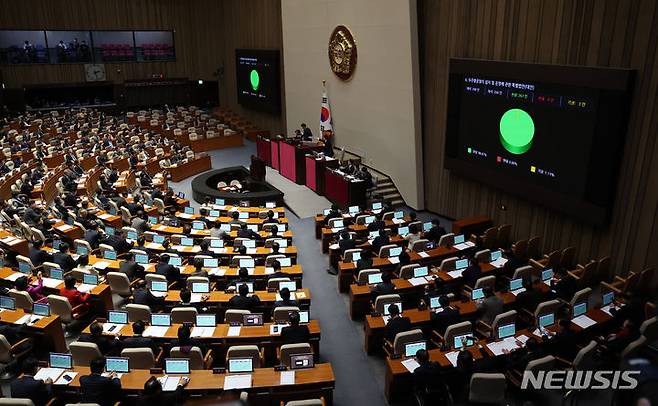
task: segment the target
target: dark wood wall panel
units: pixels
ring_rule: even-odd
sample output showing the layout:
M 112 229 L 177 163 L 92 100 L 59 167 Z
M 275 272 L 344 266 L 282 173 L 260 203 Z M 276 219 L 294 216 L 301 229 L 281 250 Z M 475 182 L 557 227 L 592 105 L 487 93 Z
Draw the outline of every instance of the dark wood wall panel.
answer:
M 490 215 L 499 223 L 512 223 L 515 238 L 526 238 L 533 235 L 542 235 L 545 251 L 572 245 L 577 247 L 580 261 L 612 255 L 615 273 L 624 274 L 630 270 L 640 270 L 647 266 L 658 266 L 658 123 L 658 2 L 651 0 L 418 0 L 423 121 L 423 140 L 426 207 L 432 211 L 456 218 L 480 214 Z M 608 226 L 599 228 L 583 224 L 574 219 L 514 197 L 476 182 L 452 175 L 443 166 L 447 93 L 448 61 L 450 57 L 462 57 L 544 63 L 632 68 L 638 71 L 628 132 L 626 139 L 612 220 Z
M 261 113 L 241 108 L 237 103 L 235 84 L 234 53 L 235 47 L 282 49 L 281 7 L 279 0 L 21 0 L 0 2 L 0 28 L 5 29 L 56 29 L 69 30 L 78 29 L 101 30 L 175 30 L 176 62 L 117 63 L 106 63 L 107 79 L 118 83 L 128 80 L 143 79 L 161 73 L 168 77 L 187 77 L 191 79 L 217 80 L 215 73 L 224 65 L 224 74 L 220 81 L 220 103 L 235 110 L 263 128 L 280 131 L 286 127 L 283 123 L 285 112 L 275 115 Z M 81 64 L 0 66 L 7 87 L 18 87 L 31 84 L 85 82 L 84 71 Z

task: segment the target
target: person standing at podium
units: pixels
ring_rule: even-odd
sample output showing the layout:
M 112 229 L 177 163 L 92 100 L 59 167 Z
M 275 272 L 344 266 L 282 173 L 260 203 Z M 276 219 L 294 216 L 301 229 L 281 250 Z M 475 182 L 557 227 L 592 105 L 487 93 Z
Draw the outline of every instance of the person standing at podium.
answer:
M 313 137 L 313 135 L 310 129 L 310 128 L 307 127 L 305 123 L 301 123 L 302 135 L 302 140 L 305 141 L 312 141 Z
M 323 154 L 327 157 L 334 157 L 333 142 L 333 132 L 330 130 L 328 130 L 323 132 L 321 141 L 324 143 Z

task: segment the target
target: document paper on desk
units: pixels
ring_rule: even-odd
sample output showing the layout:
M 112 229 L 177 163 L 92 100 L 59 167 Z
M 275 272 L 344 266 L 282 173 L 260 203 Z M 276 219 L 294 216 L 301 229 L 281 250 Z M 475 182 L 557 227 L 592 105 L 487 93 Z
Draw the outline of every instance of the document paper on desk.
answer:
M 426 281 L 425 277 L 416 277 L 418 278 L 414 278 L 408 279 L 408 281 L 412 286 L 416 286 L 423 285 L 427 283 L 427 279 Z
M 395 256 L 396 257 L 389 257 L 388 260 L 391 264 L 399 264 L 400 261 L 399 257 Z
M 97 269 L 102 270 L 106 269 L 110 264 L 109 262 L 105 261 L 98 261 L 93 264 L 93 267 Z
M 459 353 L 459 351 L 453 351 L 444 354 L 445 356 L 452 365 L 454 367 L 458 366 L 457 365 L 457 361 Z
M 504 266 L 508 261 L 509 260 L 505 258 L 501 256 L 501 257 L 494 261 L 491 261 L 490 264 L 495 267 L 498 268 L 500 268 Z
M 202 337 L 204 338 L 208 338 L 213 336 L 215 329 L 215 327 L 193 327 L 192 331 L 191 332 L 191 337 L 196 338 Z
M 7 281 L 15 282 L 13 281 L 15 281 L 22 276 L 25 276 L 25 274 L 18 272 L 16 272 L 12 274 L 5 278 L 3 278 Z
M 64 372 L 58 379 L 53 382 L 56 385 L 69 385 L 78 374 L 77 372 L 67 371 L 69 372 Z M 64 377 L 68 377 L 70 379 L 68 379 Z
M 500 341 L 494 342 L 487 344 L 487 346 L 495 356 L 503 354 L 505 350 L 511 351 L 520 348 L 516 342 L 516 337 L 509 337 Z
M 143 336 L 148 337 L 164 337 L 166 334 L 169 328 L 168 326 L 149 326 L 143 331 Z
M 280 385 L 294 385 L 295 383 L 295 372 L 294 370 L 292 371 L 282 371 L 280 375 Z
M 246 374 L 244 375 L 229 375 L 225 376 L 224 385 L 223 390 L 239 389 L 246 388 L 251 388 L 252 382 L 252 374 Z
M 59 368 L 42 368 L 34 375 L 34 379 L 44 381 L 49 378 L 53 380 L 53 382 L 57 380 L 65 371 L 65 369 Z
M 453 278 L 458 278 L 462 276 L 462 274 L 463 270 L 453 270 L 455 271 L 451 271 L 447 272 L 448 275 Z
M 476 245 L 472 242 L 470 241 L 466 241 L 463 243 L 457 244 L 452 247 L 458 250 L 464 250 L 475 246 Z
M 431 255 L 426 252 L 422 251 L 417 253 L 419 254 L 418 255 L 422 258 L 427 258 Z
M 43 277 L 42 280 L 43 286 L 47 287 L 48 288 L 53 289 L 57 288 L 61 283 L 62 285 L 62 280 L 51 278 L 47 278 Z
M 161 383 L 162 389 L 164 391 L 175 391 L 177 388 L 180 382 L 180 377 L 164 376 L 157 378 L 160 383 Z
M 401 362 L 401 363 L 409 372 L 413 373 L 415 369 L 419 367 L 420 366 L 418 362 L 413 358 L 409 358 Z
M 596 321 L 592 319 L 585 315 L 581 315 L 573 319 L 572 320 L 573 323 L 584 329 L 585 329 L 596 324 Z
M 241 326 L 232 326 L 228 328 L 227 336 L 230 337 L 236 337 L 240 335 Z
M 96 287 L 96 285 L 86 284 L 83 283 L 77 286 L 77 290 L 81 293 L 87 293 Z

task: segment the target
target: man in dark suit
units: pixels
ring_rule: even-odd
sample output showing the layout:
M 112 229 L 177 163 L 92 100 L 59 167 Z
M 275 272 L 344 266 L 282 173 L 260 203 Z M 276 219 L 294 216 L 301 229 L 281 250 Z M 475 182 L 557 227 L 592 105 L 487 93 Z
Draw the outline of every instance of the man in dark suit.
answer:
M 40 240 L 35 240 L 29 250 L 29 257 L 34 266 L 39 266 L 46 262 L 52 262 L 53 260 L 52 255 L 46 251 L 42 250 L 43 242 Z
M 308 343 L 310 336 L 310 331 L 306 325 L 300 325 L 300 317 L 298 312 L 292 312 L 289 317 L 290 325 L 281 329 L 281 339 L 284 344 Z
M 203 255 L 212 257 L 216 254 L 214 252 L 209 250 L 209 244 L 207 240 L 202 240 L 199 245 L 200 247 L 200 251 L 195 255 Z
M 103 242 L 103 243 L 113 247 L 115 251 L 119 254 L 123 254 L 127 252 L 134 247 L 133 245 L 127 242 L 123 232 L 117 232 L 116 234 L 108 236 Z
M 368 223 L 367 230 L 369 232 L 376 231 L 384 229 L 386 225 L 384 221 L 380 219 L 376 219 L 376 220 L 369 224 Z
M 240 228 L 237 232 L 237 237 L 240 238 L 245 238 L 249 239 L 258 240 L 260 237 L 260 235 L 252 230 L 248 228 L 246 223 L 241 223 Z
M 525 309 L 532 313 L 533 313 L 539 303 L 543 301 L 545 296 L 540 290 L 535 288 L 530 277 L 523 278 L 523 286 L 525 290 L 517 295 L 516 300 L 516 305 L 521 308 Z
M 390 244 L 390 239 L 385 229 L 381 228 L 380 230 L 379 228 L 379 234 L 373 241 L 371 245 L 372 245 L 373 251 L 377 254 L 378 254 L 381 247 L 385 245 Z
M 84 236 L 85 241 L 87 241 L 93 249 L 99 248 L 98 247 L 102 236 L 98 229 L 98 224 L 94 222 L 90 223 L 90 227 L 85 231 Z
M 437 219 L 432 219 L 432 227 L 428 231 L 424 233 L 424 238 L 437 244 L 441 237 L 447 233 L 445 229 L 440 225 L 440 221 Z
M 29 357 L 23 361 L 22 367 L 23 375 L 13 380 L 10 385 L 11 396 L 14 398 L 24 398 L 32 400 L 35 406 L 43 406 L 52 398 L 52 380 L 49 378 L 44 381 L 34 379 L 34 376 L 37 372 L 38 362 L 35 358 Z
M 307 127 L 305 123 L 303 123 L 301 124 L 302 134 L 302 140 L 307 141 L 311 141 L 313 137 L 311 130 Z
M 419 365 L 412 373 L 412 377 L 414 385 L 414 390 L 422 394 L 426 393 L 433 388 L 440 387 L 438 384 L 442 381 L 441 374 L 441 367 L 436 363 L 430 361 L 429 353 L 425 350 L 420 350 L 415 354 L 415 358 Z
M 102 406 L 109 406 L 114 404 L 118 397 L 117 394 L 121 393 L 121 382 L 115 372 L 111 372 L 109 376 L 105 377 L 101 375 L 104 371 L 105 363 L 105 357 L 100 357 L 93 359 L 90 363 L 90 375 L 81 376 L 79 380 L 80 384 L 81 400 L 82 403 L 96 403 Z
M 391 276 L 390 272 L 382 272 L 382 282 L 377 284 L 371 291 L 371 295 L 373 302 L 378 296 L 383 295 L 391 294 L 395 293 L 395 286 L 391 280 Z
M 296 299 L 291 299 L 291 294 L 290 290 L 286 287 L 285 287 L 279 291 L 279 294 L 281 298 L 281 300 L 279 300 L 275 301 L 274 307 L 286 306 L 290 306 L 299 307 L 299 303 Z
M 339 242 L 338 241 L 340 252 L 341 257 L 343 256 L 346 250 L 350 249 L 354 249 L 356 246 L 356 242 L 352 239 L 350 238 L 350 234 L 346 231 L 344 231 L 340 233 L 341 238 Z
M 145 281 L 141 281 L 133 292 L 133 303 L 148 306 L 152 309 L 163 306 L 165 301 L 163 297 L 157 297 L 152 294 L 149 289 L 147 289 Z
M 490 325 L 498 314 L 502 313 L 504 305 L 503 301 L 500 297 L 496 296 L 493 289 L 489 286 L 483 288 L 483 292 L 486 298 L 480 303 L 477 306 L 478 311 L 481 315 L 480 320 L 481 320 Z
M 481 267 L 477 258 L 471 257 L 469 259 L 470 265 L 462 273 L 462 278 L 463 284 L 470 287 L 474 287 L 476 282 L 482 275 Z
M 134 260 L 134 254 L 129 252 L 125 256 L 124 260 L 120 264 L 119 272 L 125 273 L 128 277 L 131 281 L 137 273 L 141 273 L 144 271 L 144 267 L 138 264 Z
M 447 295 L 441 295 L 439 298 L 439 303 L 442 307 L 435 313 L 431 313 L 430 319 L 432 320 L 433 326 L 439 334 L 444 335 L 446 328 L 449 326 L 460 322 L 461 318 L 459 310 L 451 306 L 449 299 Z
M 373 267 L 372 251 L 366 249 L 362 251 L 359 259 L 358 259 L 356 264 L 357 272 L 365 269 L 369 269 Z
M 69 253 L 69 245 L 65 242 L 60 243 L 60 251 L 53 254 L 53 262 L 57 264 L 61 267 L 64 272 L 69 272 L 77 266 L 77 262 L 73 259 Z
M 342 215 L 339 208 L 337 204 L 332 204 L 331 208 L 329 212 L 324 218 L 324 225 L 328 227 L 329 220 L 333 219 L 334 218 L 340 218 L 343 216 Z
M 96 344 L 101 354 L 106 355 L 113 353 L 118 347 L 118 338 L 116 337 L 112 338 L 108 336 L 103 336 L 103 327 L 101 323 L 93 322 L 89 329 L 90 333 L 80 335 L 79 341 L 92 343 Z
M 388 307 L 390 318 L 386 326 L 386 339 L 392 343 L 394 340 L 396 335 L 399 333 L 411 330 L 412 326 L 411 322 L 409 318 L 400 316 L 400 310 L 396 304 L 392 304 Z
M 156 265 L 156 272 L 157 274 L 165 276 L 168 282 L 171 283 L 179 281 L 180 277 L 180 270 L 172 265 L 168 264 L 169 258 L 169 254 L 164 254 L 160 256 L 159 261 Z
M 133 336 L 123 339 L 120 345 L 123 348 L 150 348 L 155 350 L 156 346 L 154 342 L 151 338 L 142 336 L 145 329 L 144 322 L 140 320 L 137 321 L 132 324 Z
M 228 305 L 229 309 L 234 309 L 251 310 L 260 305 L 260 300 L 257 295 L 248 296 L 249 290 L 248 286 L 245 284 L 241 284 L 238 288 L 238 295 L 234 296 L 229 300 Z

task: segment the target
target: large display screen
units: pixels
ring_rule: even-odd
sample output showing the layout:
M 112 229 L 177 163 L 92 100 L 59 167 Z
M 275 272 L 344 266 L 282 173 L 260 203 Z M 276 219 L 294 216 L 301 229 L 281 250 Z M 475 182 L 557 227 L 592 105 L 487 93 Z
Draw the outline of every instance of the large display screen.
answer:
M 258 50 L 236 49 L 236 68 L 237 100 L 241 105 L 258 110 L 273 112 L 275 113 L 280 111 L 280 84 L 279 61 L 279 50 Z
M 445 161 L 446 168 L 552 208 L 574 215 L 589 223 L 600 224 L 605 221 L 613 200 L 618 166 L 625 135 L 633 72 L 628 70 L 590 68 L 460 59 L 451 59 L 450 66 Z

